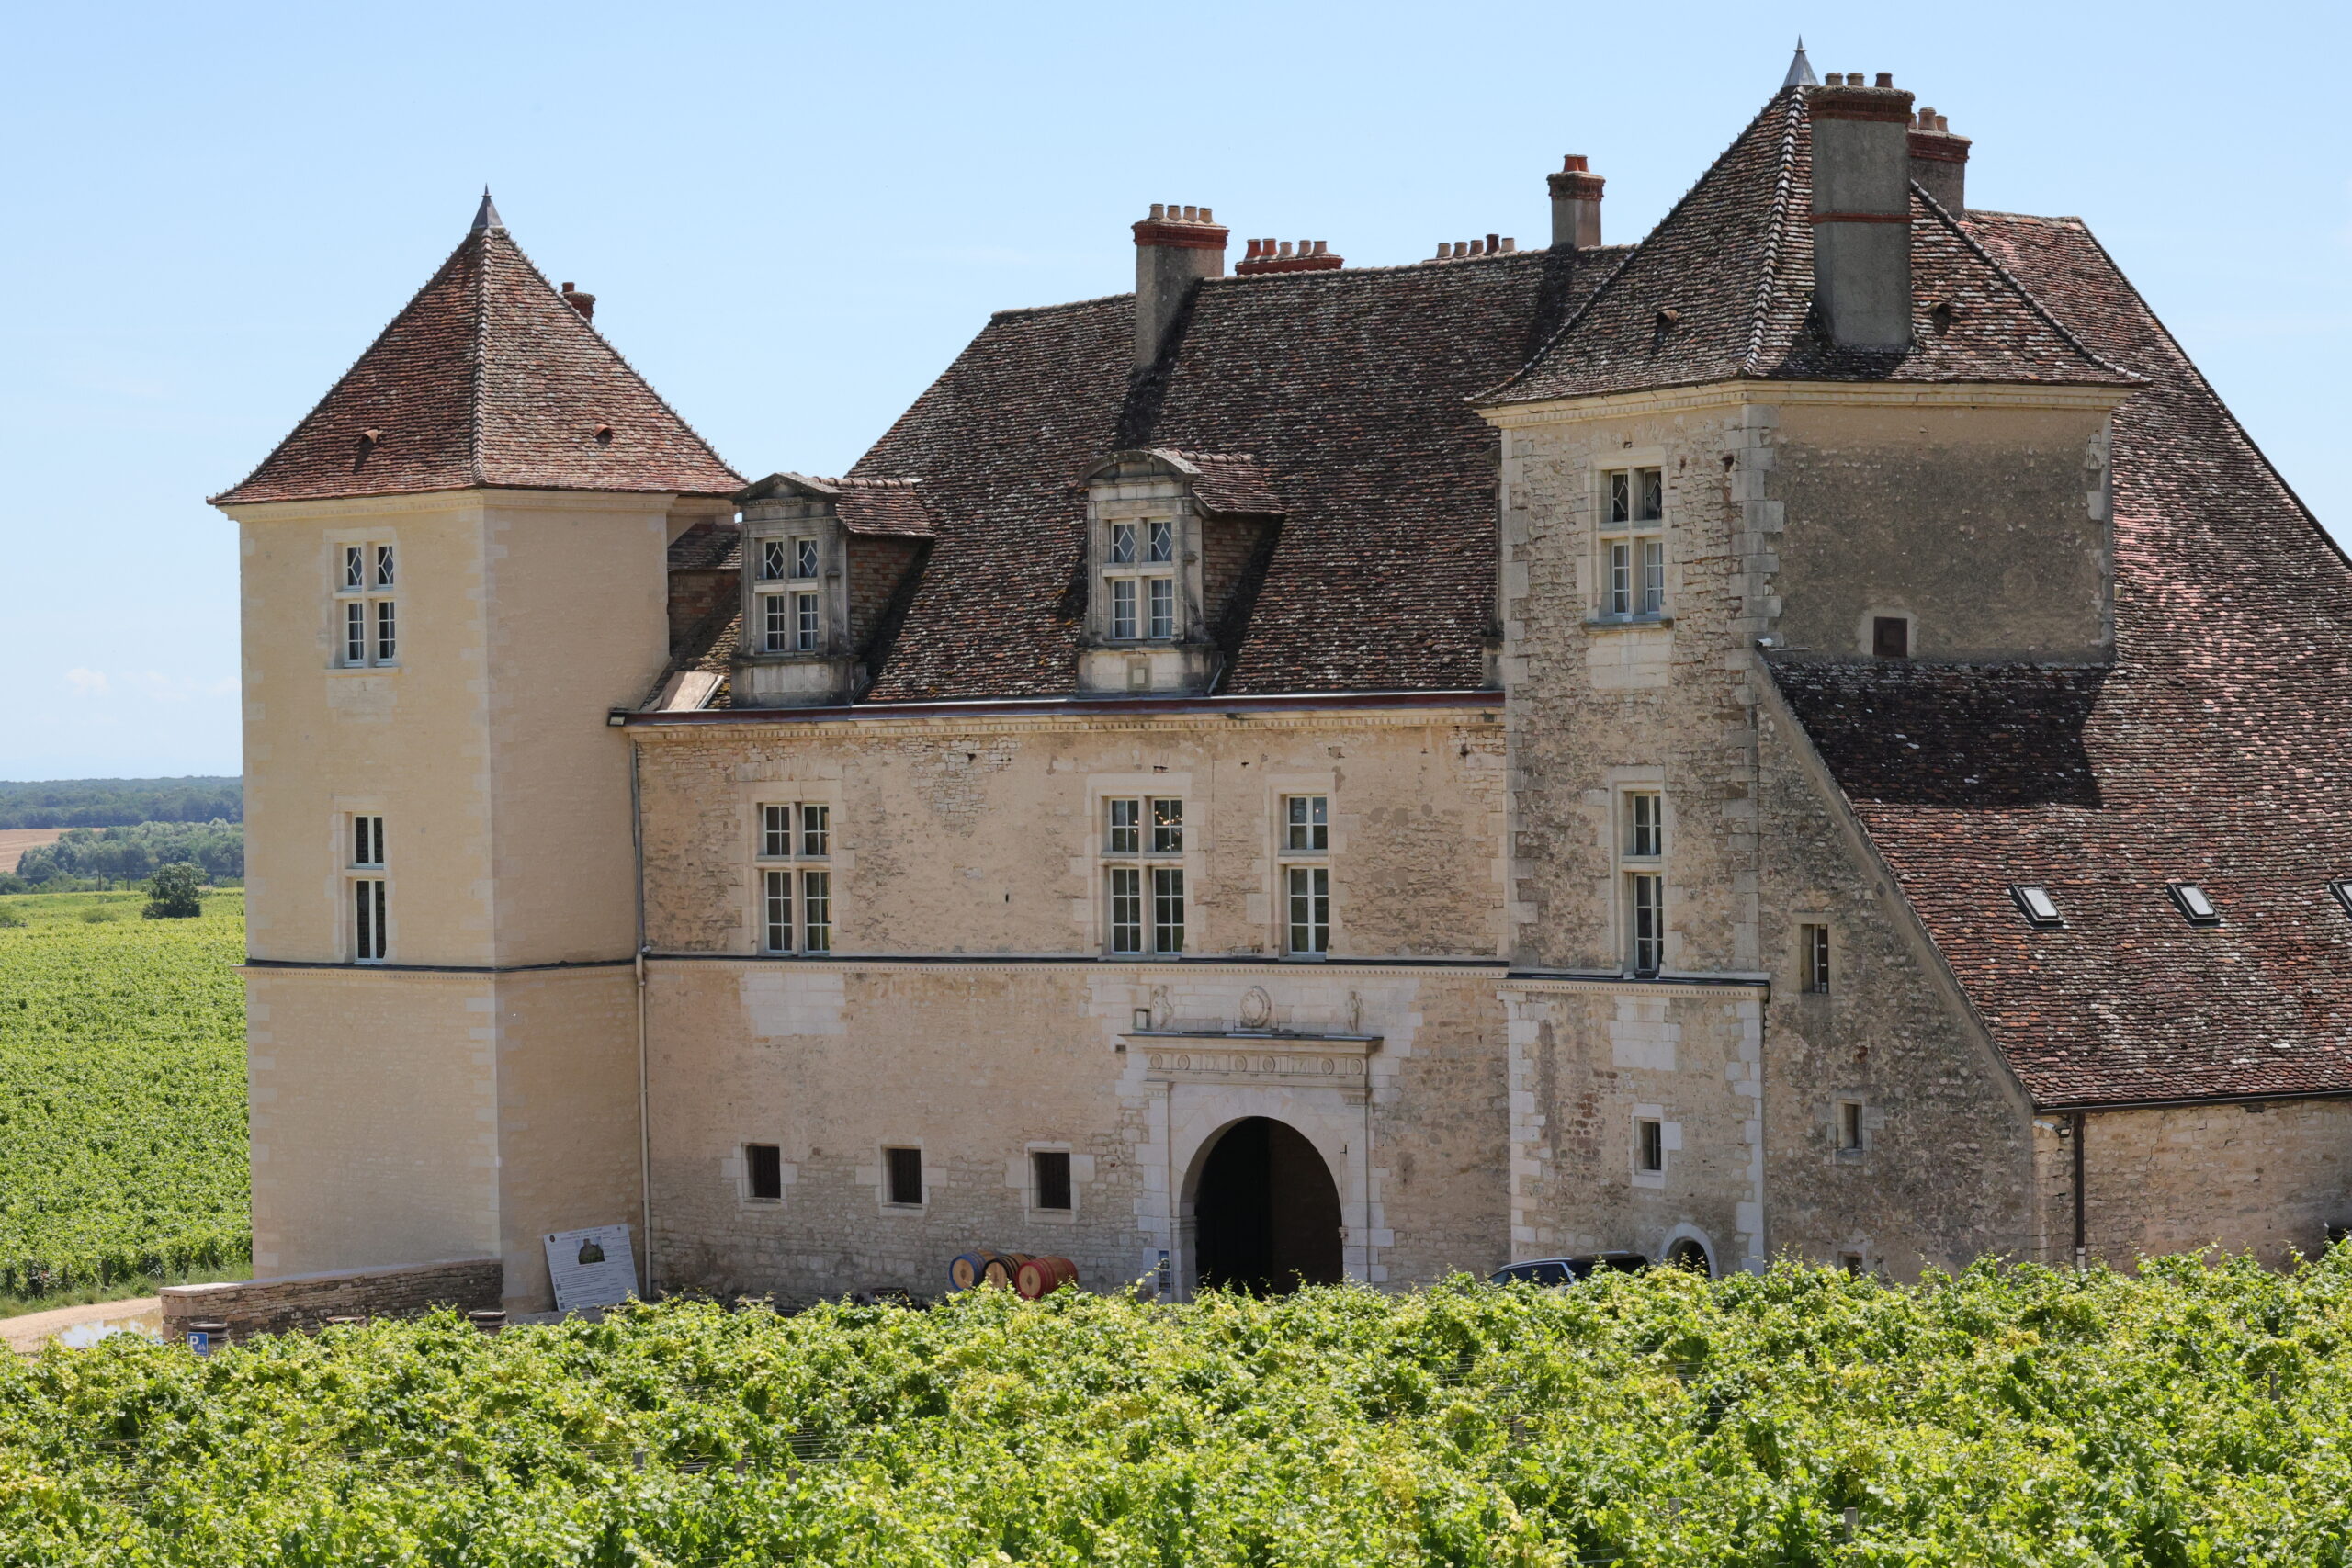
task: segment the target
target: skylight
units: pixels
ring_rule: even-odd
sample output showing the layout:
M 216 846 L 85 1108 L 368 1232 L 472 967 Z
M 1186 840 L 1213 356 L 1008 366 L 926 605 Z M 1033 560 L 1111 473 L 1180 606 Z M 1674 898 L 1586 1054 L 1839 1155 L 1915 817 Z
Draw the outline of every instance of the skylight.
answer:
M 2010 889 L 2011 896 L 2030 924 L 2041 928 L 2062 927 L 2064 922 L 2054 900 L 2044 886 L 2038 885 L 2013 885 Z
M 2217 925 L 2222 922 L 2219 911 L 2200 886 L 2188 883 L 2168 884 L 2168 894 L 2182 914 L 2192 925 Z
M 2329 885 L 2329 889 L 2345 909 L 2347 915 L 2352 915 L 2352 879 L 2332 881 Z

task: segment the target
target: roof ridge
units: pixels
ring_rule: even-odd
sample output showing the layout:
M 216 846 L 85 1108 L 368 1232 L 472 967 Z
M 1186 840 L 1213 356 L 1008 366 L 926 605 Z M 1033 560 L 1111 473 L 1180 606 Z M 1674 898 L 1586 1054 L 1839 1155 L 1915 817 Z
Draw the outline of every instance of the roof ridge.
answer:
M 1474 404 L 1483 402 L 1526 376 L 1560 341 L 1600 307 L 1649 243 L 1688 208 L 1692 199 L 1771 111 L 1776 103 L 1793 93 L 1801 96 L 1802 89 L 1784 87 L 1776 92 L 1690 185 L 1641 241 L 1632 245 L 1609 275 L 1586 296 L 1581 303 L 1519 367 L 1502 380 L 1464 400 Z
M 1974 254 L 2023 299 L 2030 309 L 2072 347 L 2096 366 L 2144 385 L 2149 378 L 2109 361 L 2085 344 L 2070 328 L 2057 319 L 2028 287 L 1985 249 L 1924 186 L 1915 181 L 1910 184 L 1910 192 L 1924 201 L 1930 212 Z
M 1774 185 L 1773 200 L 1758 288 L 1755 296 L 1748 346 L 1740 362 L 1741 373 L 1754 376 L 1760 363 L 1774 296 L 1778 288 L 1781 250 L 1793 184 L 1798 124 L 1805 117 L 1803 86 L 1791 85 L 1781 89 L 1790 101 L 1784 119 L 1779 167 Z
M 482 459 L 490 339 L 489 334 L 488 274 L 491 262 L 487 248 L 492 233 L 506 234 L 503 225 L 494 231 L 486 227 L 469 231 L 465 243 L 478 246 L 481 254 L 474 274 L 473 297 L 473 350 L 470 365 L 471 386 L 469 401 L 468 466 L 474 485 L 486 487 L 488 479 Z

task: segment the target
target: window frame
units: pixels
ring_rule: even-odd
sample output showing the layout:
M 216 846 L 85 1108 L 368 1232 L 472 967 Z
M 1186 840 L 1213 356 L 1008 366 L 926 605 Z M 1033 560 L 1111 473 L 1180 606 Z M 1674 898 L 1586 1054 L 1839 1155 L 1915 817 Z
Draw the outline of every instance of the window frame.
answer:
M 743 1162 L 743 1199 L 746 1202 L 763 1204 L 780 1204 L 783 1200 L 783 1167 L 781 1145 L 747 1142 L 741 1146 L 741 1156 Z M 774 1190 L 764 1192 L 761 1190 L 761 1155 L 766 1156 Z
M 1195 826 L 1187 819 L 1184 795 L 1146 786 L 1101 794 L 1094 811 L 1105 953 L 1113 957 L 1148 959 L 1173 958 L 1186 952 L 1190 940 L 1187 829 Z
M 1799 924 L 1798 961 L 1801 995 L 1828 995 L 1833 987 L 1833 955 L 1830 931 L 1826 921 L 1807 921 Z
M 1147 645 L 1180 642 L 1185 634 L 1183 602 L 1177 577 L 1183 569 L 1182 525 L 1177 516 L 1146 516 L 1109 519 L 1103 524 L 1102 552 L 1099 573 L 1105 592 L 1104 637 L 1109 643 Z
M 1659 623 L 1668 619 L 1668 527 L 1663 460 L 1649 460 L 1597 468 L 1594 541 L 1594 619 L 1603 623 L 1634 625 Z M 1656 485 L 1655 514 L 1642 516 L 1641 476 L 1653 476 Z M 1624 480 L 1624 516 L 1618 516 L 1618 480 Z
M 1623 944 L 1620 958 L 1628 975 L 1639 978 L 1653 978 L 1664 970 L 1668 942 L 1666 872 L 1669 826 L 1663 782 L 1623 783 L 1615 790 L 1613 839 L 1618 878 Z
M 801 798 L 761 799 L 752 804 L 755 949 L 763 956 L 824 957 L 834 952 L 837 855 L 831 801 Z
M 1034 1214 L 1057 1218 L 1074 1217 L 1077 1208 L 1077 1177 L 1073 1152 L 1065 1147 L 1033 1147 L 1027 1150 L 1029 1207 Z M 1046 1172 L 1048 1162 L 1059 1161 L 1060 1203 L 1046 1202 L 1049 1192 Z
M 379 869 L 372 874 L 354 876 L 346 881 L 350 893 L 352 963 L 360 965 L 379 965 L 390 962 L 389 936 L 389 877 Z
M 919 1143 L 884 1145 L 881 1149 L 878 1192 L 884 1209 L 904 1212 L 919 1211 L 927 1208 L 928 1177 L 922 1145 Z M 899 1179 L 903 1169 L 899 1156 L 910 1156 L 915 1196 L 910 1199 L 901 1198 Z
M 351 670 L 397 669 L 401 666 L 401 620 L 397 605 L 401 588 L 397 537 L 375 535 L 358 540 L 334 540 L 339 563 L 331 574 L 334 623 L 333 635 L 334 668 Z
M 1634 1169 L 1639 1176 L 1661 1177 L 1666 1173 L 1667 1154 L 1663 1117 L 1637 1116 L 1634 1120 L 1634 1133 L 1633 1153 Z
M 1830 1131 L 1833 1151 L 1839 1158 L 1859 1160 L 1867 1153 L 1869 1145 L 1868 1130 L 1865 1118 L 1865 1102 L 1859 1098 L 1842 1097 L 1833 1102 Z

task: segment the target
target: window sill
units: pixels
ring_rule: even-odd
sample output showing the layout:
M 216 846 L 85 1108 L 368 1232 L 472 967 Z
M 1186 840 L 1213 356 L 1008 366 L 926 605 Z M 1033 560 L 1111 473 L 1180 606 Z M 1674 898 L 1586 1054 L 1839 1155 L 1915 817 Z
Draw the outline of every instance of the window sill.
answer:
M 404 667 L 398 663 L 370 665 L 358 665 L 338 664 L 330 666 L 327 672 L 332 676 L 359 676 L 397 674 Z
M 1027 1212 L 1026 1218 L 1032 1224 L 1062 1226 L 1074 1226 L 1078 1221 L 1075 1210 L 1047 1210 L 1032 1208 Z
M 1584 623 L 1588 630 L 1595 631 L 1619 631 L 1643 629 L 1671 628 L 1675 618 L 1670 615 L 1661 614 L 1649 615 L 1623 616 L 1589 616 Z

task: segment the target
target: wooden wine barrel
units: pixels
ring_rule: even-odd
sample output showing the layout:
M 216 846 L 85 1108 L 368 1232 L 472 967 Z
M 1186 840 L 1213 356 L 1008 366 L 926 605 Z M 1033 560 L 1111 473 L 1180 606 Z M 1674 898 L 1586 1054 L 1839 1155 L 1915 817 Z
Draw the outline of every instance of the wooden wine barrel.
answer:
M 982 1275 L 989 1254 L 974 1251 L 956 1255 L 950 1263 L 948 1271 L 952 1289 L 961 1291 L 972 1289 L 983 1282 Z
M 1001 1288 L 1014 1289 L 1018 1269 L 1030 1260 L 1029 1255 L 989 1253 L 981 1254 L 986 1260 L 982 1272 L 982 1283 Z
M 1036 1300 L 1066 1285 L 1076 1285 L 1077 1270 L 1070 1259 L 1057 1256 L 1043 1256 L 1027 1258 L 1018 1269 L 1015 1280 L 1016 1292 L 1024 1300 Z

